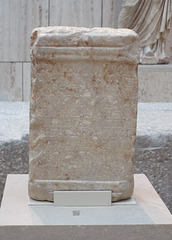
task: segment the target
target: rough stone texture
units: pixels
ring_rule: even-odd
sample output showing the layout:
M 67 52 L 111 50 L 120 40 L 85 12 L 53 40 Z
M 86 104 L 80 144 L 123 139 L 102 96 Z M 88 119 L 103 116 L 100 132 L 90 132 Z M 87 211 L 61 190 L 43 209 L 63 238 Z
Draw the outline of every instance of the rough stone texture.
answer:
M 172 86 L 172 64 L 168 64 L 148 65 L 140 65 L 139 63 L 138 70 L 138 102 L 172 102 L 172 96 L 171 92 Z M 23 80 L 24 78 L 23 85 L 23 97 L 24 101 L 29 101 L 30 99 L 30 67 L 31 63 L 24 63 L 23 66 Z M 4 90 L 1 90 L 2 94 L 1 95 L 1 99 L 7 99 L 7 95 Z M 4 84 L 8 84 L 8 79 L 7 82 Z M 17 81 L 19 81 L 18 77 L 17 79 L 16 77 Z M 7 63 L 4 64 L 8 65 Z M 13 95 L 8 95 L 11 96 Z M 13 100 L 15 99 L 14 97 Z
M 133 170 L 134 146 L 136 135 L 137 103 L 137 68 L 139 51 L 138 46 L 138 35 L 130 30 L 125 30 L 102 28 L 92 28 L 49 27 L 35 29 L 32 34 L 32 68 L 32 87 L 30 113 L 30 145 L 29 196 L 35 199 L 53 201 L 53 192 L 60 190 L 112 190 L 112 201 L 129 198 L 133 191 Z
M 172 136 L 168 134 L 172 131 L 172 103 L 139 103 L 138 108 L 137 134 L 135 150 L 135 173 L 145 173 L 171 212 L 172 212 L 172 185 L 171 180 L 172 150 L 171 146 L 172 140 Z M 1 168 L 0 175 L 0 200 L 3 192 L 3 188 L 7 173 L 28 173 L 29 151 L 29 141 L 28 136 L 29 130 L 28 126 L 29 120 L 29 115 L 28 104 L 18 102 L 14 103 L 3 103 L 0 103 L 1 114 L 0 115 L 0 130 L 1 134 L 0 149 L 1 147 L 0 156 L 0 164 Z M 26 136 L 21 139 L 18 133 L 18 125 L 22 125 L 22 135 L 27 134 Z M 20 110 L 20 116 L 16 123 L 16 116 L 19 115 L 19 108 Z M 23 105 L 22 112 L 20 105 Z M 5 124 L 7 128 L 2 128 Z
M 30 34 L 33 28 L 40 26 L 69 26 L 69 25 L 93 27 L 97 26 L 117 28 L 118 24 L 118 18 L 122 5 L 123 0 L 47 0 L 1 0 L 0 3 L 0 49 L 1 86 L 0 91 L 0 101 L 30 101 L 30 72 L 29 68 L 30 62 Z M 170 56 L 170 61 L 172 64 L 172 25 L 171 30 L 167 38 L 166 47 L 166 54 Z M 163 99 L 166 86 L 165 80 L 163 85 L 161 85 L 162 90 L 160 95 Z M 13 70 L 9 71 L 10 68 L 16 66 L 16 72 L 14 75 Z M 158 82 L 155 86 L 159 86 Z M 3 84 L 3 79 L 5 80 Z

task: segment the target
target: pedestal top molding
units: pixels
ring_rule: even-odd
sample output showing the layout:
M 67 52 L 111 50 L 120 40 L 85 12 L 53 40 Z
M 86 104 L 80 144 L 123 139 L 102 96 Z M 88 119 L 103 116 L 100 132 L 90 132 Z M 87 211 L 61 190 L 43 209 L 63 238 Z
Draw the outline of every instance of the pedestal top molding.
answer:
M 76 59 L 80 58 L 98 60 L 108 60 L 123 61 L 135 64 L 138 62 L 139 57 L 138 57 L 136 45 L 138 45 L 138 35 L 134 31 L 127 29 L 100 28 L 90 28 L 68 27 L 41 27 L 33 30 L 31 38 L 31 42 L 32 52 L 31 57 L 40 58 L 42 59 L 47 57 L 48 54 L 50 59 L 55 59 L 60 57 L 61 59 L 65 58 Z M 92 51 L 89 51 L 91 47 Z M 68 48 L 68 51 L 65 49 Z

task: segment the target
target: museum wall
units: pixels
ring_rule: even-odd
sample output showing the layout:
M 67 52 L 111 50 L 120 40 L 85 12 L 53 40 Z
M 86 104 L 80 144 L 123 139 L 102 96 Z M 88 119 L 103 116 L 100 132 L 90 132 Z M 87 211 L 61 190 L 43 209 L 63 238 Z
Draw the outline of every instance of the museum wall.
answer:
M 90 27 L 94 26 L 101 27 L 117 27 L 117 21 L 123 0 L 28 0 L 0 0 L 0 70 L 1 74 L 0 101 L 30 101 L 30 36 L 33 28 L 41 26 L 62 25 L 81 26 Z M 151 141 L 148 133 L 144 134 L 144 138 L 137 135 L 136 147 L 135 168 L 137 173 L 146 173 L 156 189 L 172 212 L 171 197 L 171 186 L 170 182 L 171 178 L 171 135 L 168 136 L 169 130 L 166 135 L 154 136 Z M 150 102 L 150 98 L 154 102 L 162 101 L 167 102 L 172 102 L 172 96 L 171 92 L 172 86 L 172 68 L 167 65 L 154 65 L 150 66 L 142 65 L 139 69 L 139 102 Z M 11 173 L 28 173 L 28 157 L 29 151 L 28 147 L 29 137 L 28 133 L 20 140 L 10 142 L 7 141 L 0 145 L 1 154 L 0 161 L 2 168 L 2 172 L 0 175 L 0 200 L 2 195 L 2 190 L 5 182 L 6 174 Z M 172 64 L 172 28 L 167 40 L 166 50 L 170 58 Z M 163 117 L 164 112 L 169 112 L 165 110 L 162 115 L 163 120 L 159 127 L 166 125 L 163 123 L 172 118 L 167 118 Z M 157 116 L 148 110 L 147 116 L 143 110 L 145 119 L 148 115 Z M 147 125 L 145 127 L 149 133 L 150 127 L 151 126 Z M 6 113 L 9 116 L 11 110 Z M 17 111 L 12 115 L 18 115 Z M 5 116 L 4 119 L 2 126 L 6 120 Z M 154 122 L 158 122 L 157 117 Z M 11 132 L 8 131 L 10 136 L 11 138 Z M 159 112 L 159 106 L 156 111 Z M 19 114 L 18 119 L 21 120 Z
M 42 26 L 63 25 L 78 26 L 91 27 L 95 26 L 100 27 L 117 27 L 117 20 L 122 4 L 122 0 L 28 0 L 0 0 L 0 66 L 1 78 L 0 101 L 29 101 L 30 97 L 30 36 L 33 28 Z M 167 41 L 167 52 L 170 53 L 172 63 L 172 40 L 172 30 Z M 144 101 L 144 97 L 139 99 Z

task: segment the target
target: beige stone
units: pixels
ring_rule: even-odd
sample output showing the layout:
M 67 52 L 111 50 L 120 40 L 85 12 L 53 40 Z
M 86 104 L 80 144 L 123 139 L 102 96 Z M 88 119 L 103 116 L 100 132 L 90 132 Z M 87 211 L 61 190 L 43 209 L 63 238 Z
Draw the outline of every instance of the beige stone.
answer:
M 32 49 L 31 53 L 32 63 L 31 69 L 32 73 L 32 84 L 30 114 L 30 159 L 29 182 L 29 196 L 35 199 L 53 201 L 53 192 L 60 190 L 72 191 L 82 190 L 87 191 L 105 190 L 112 191 L 112 201 L 129 198 L 133 191 L 133 170 L 134 146 L 136 135 L 137 101 L 137 66 L 139 57 L 138 42 L 138 35 L 131 30 L 125 30 L 105 28 L 100 28 L 49 27 L 35 29 L 32 34 Z

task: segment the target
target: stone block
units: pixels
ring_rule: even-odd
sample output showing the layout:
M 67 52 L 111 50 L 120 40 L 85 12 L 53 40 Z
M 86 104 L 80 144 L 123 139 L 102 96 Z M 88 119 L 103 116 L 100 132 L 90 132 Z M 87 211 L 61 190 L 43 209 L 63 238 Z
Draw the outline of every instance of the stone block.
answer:
M 33 199 L 53 201 L 53 191 L 67 190 L 76 191 L 88 191 L 103 190 L 112 191 L 112 200 L 115 201 L 131 197 L 133 190 L 133 169 L 134 147 L 136 135 L 137 107 L 137 75 L 138 53 L 138 36 L 132 30 L 120 30 L 97 28 L 92 29 L 63 27 L 51 27 L 47 28 L 39 28 L 33 31 L 32 40 L 32 81 L 30 131 L 30 165 L 29 194 Z
M 172 176 L 172 150 L 171 146 L 172 138 L 171 131 L 172 133 L 172 103 L 139 103 L 138 106 L 137 131 L 135 150 L 135 173 L 144 173 L 148 178 L 172 214 L 172 186 L 171 182 Z M 0 202 L 2 194 L 7 173 L 28 173 L 29 153 L 29 103 L 19 102 L 0 102 L 0 130 L 1 134 L 0 139 L 0 164 L 1 168 L 0 177 Z M 45 204 L 54 204 L 49 202 Z

